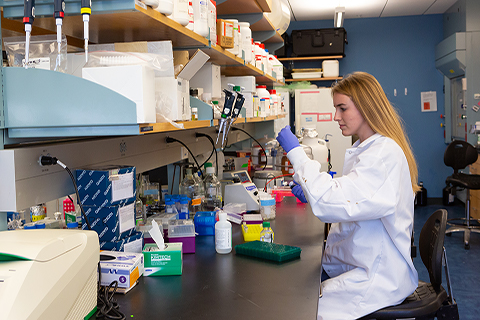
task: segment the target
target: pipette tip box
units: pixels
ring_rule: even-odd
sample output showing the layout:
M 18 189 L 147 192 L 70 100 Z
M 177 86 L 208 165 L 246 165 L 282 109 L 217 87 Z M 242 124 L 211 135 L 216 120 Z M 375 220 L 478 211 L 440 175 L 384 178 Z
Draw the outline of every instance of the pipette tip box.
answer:
M 278 262 L 283 262 L 292 260 L 300 258 L 301 248 L 297 247 L 273 243 L 269 243 L 260 241 L 253 241 L 249 242 L 235 246 L 235 250 L 236 254 L 254 257 L 256 258 Z
M 155 244 L 145 244 L 143 250 L 145 270 L 144 273 L 145 276 L 158 276 L 181 275 L 183 268 L 182 248 L 183 244 L 181 243 L 171 243 L 165 244 L 165 249 L 162 251 L 158 250 L 158 246 Z
M 174 220 L 169 224 L 168 229 L 168 235 L 165 239 L 170 243 L 174 243 L 181 242 L 183 245 L 182 249 L 184 254 L 187 253 L 195 253 L 195 228 L 192 220 Z

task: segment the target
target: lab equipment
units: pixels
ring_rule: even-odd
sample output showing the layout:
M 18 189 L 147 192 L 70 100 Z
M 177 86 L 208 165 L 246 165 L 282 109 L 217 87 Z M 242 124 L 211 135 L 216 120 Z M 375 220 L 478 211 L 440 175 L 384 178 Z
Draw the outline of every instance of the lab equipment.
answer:
M 258 190 L 254 183 L 248 182 L 243 183 L 239 181 L 232 184 L 225 185 L 224 204 L 233 203 L 238 203 L 242 202 L 246 204 L 246 211 L 259 211 L 259 205 Z
M 89 18 L 91 14 L 91 0 L 81 0 L 81 13 L 83 18 L 84 26 L 84 43 L 85 57 L 85 61 L 88 62 L 88 52 L 89 32 Z
M 297 137 L 293 134 L 289 125 L 286 126 L 286 127 L 281 130 L 277 137 L 277 140 L 285 151 L 287 153 L 291 150 L 295 148 L 300 146 L 299 142 Z
M 260 239 L 260 234 L 263 229 L 263 228 L 262 224 L 249 224 L 243 223 L 241 228 L 242 230 L 242 234 L 245 242 L 253 241 L 257 240 L 258 242 Z
M 245 170 L 238 170 L 236 171 L 224 171 L 223 176 L 224 179 L 230 180 L 234 180 L 234 177 L 238 177 L 239 178 L 241 183 L 245 183 L 248 182 L 252 183 L 253 182 L 250 177 L 247 171 Z
M 292 260 L 300 258 L 301 248 L 297 247 L 279 244 L 263 242 L 261 241 L 251 241 L 235 246 L 235 250 L 236 254 L 244 255 L 262 259 L 267 260 L 271 260 L 277 262 L 283 262 Z
M 303 137 L 302 144 L 310 147 L 313 156 L 313 160 L 318 161 L 321 165 L 320 172 L 329 172 L 328 150 L 327 145 L 325 140 L 318 138 L 318 133 L 315 128 L 303 128 Z
M 213 210 L 218 207 L 221 208 L 222 204 L 222 195 L 221 184 L 217 178 L 215 174 L 215 170 L 210 162 L 205 164 L 206 170 L 206 175 L 204 181 L 205 194 L 204 207 L 205 210 Z
M 2 288 L 0 292 L 0 319 L 89 319 L 97 308 L 97 265 L 99 261 L 99 245 L 97 233 L 90 231 L 55 229 L 46 229 L 44 230 L 14 230 L 0 233 L 0 281 Z
M 189 220 L 170 220 L 168 226 L 168 235 L 166 236 L 168 243 L 177 243 L 179 242 L 183 244 L 182 249 L 184 253 L 195 253 L 195 227 L 193 222 L 190 218 Z
M 62 32 L 62 25 L 64 16 L 65 4 L 64 0 L 54 0 L 54 16 L 56 23 L 57 28 L 56 29 L 57 33 L 58 53 L 58 57 L 60 57 L 61 52 Z
M 228 134 L 230 130 L 230 128 L 232 124 L 237 118 L 243 106 L 245 99 L 245 98 L 241 92 L 243 88 L 239 86 L 234 86 L 234 90 L 236 93 L 236 97 L 235 102 L 230 119 L 228 119 L 228 123 L 226 135 L 228 138 Z M 223 143 L 222 146 L 223 148 Z
M 213 235 L 215 234 L 215 230 L 216 214 L 214 211 L 201 211 L 196 213 L 194 217 L 195 231 L 199 236 L 204 236 Z
M 268 220 L 275 219 L 276 211 L 276 202 L 274 198 L 269 195 L 265 195 L 265 196 L 260 198 L 260 213 L 262 217 L 263 220 Z
M 172 200 L 167 200 L 165 203 L 165 213 L 170 214 L 177 213 L 177 211 L 175 206 L 175 202 Z
M 35 0 L 25 0 L 24 3 L 24 15 L 23 22 L 25 26 L 26 39 L 25 46 L 25 57 L 24 66 L 26 70 L 28 68 L 29 60 L 29 53 L 30 37 L 32 29 L 32 25 L 34 21 L 35 15 Z
M 180 200 L 180 206 L 179 219 L 189 219 L 189 200 L 191 200 L 187 197 L 182 197 Z
M 222 148 L 226 137 L 226 127 L 228 122 L 228 118 L 229 118 L 232 112 L 233 105 L 235 100 L 235 96 L 231 91 L 224 89 L 225 97 L 225 101 L 221 116 L 221 117 L 219 125 L 219 130 L 216 142 L 217 145 L 218 143 L 219 138 L 222 134 L 223 132 L 222 141 Z M 229 86 L 231 86 L 230 83 Z
M 100 286 L 109 286 L 113 281 L 117 281 L 118 285 L 117 293 L 126 293 L 132 289 L 137 284 L 139 277 L 143 275 L 144 270 L 143 257 L 142 253 L 136 253 L 128 252 L 130 253 L 111 251 L 102 251 L 100 255 L 101 259 L 100 263 L 101 281 Z
M 273 243 L 274 239 L 274 234 L 272 228 L 271 230 L 270 222 L 266 222 L 268 221 L 264 222 L 263 223 L 263 229 L 260 233 L 260 241 L 264 242 Z
M 227 214 L 223 212 L 219 212 L 219 221 L 215 225 L 215 248 L 217 253 L 222 254 L 227 254 L 231 252 L 232 248 L 232 227 L 231 223 L 227 219 Z
M 275 186 L 281 186 L 284 180 L 284 178 L 281 171 L 280 171 L 268 169 L 266 170 L 259 170 L 255 171 L 253 178 L 253 182 L 257 187 L 260 190 L 264 190 L 266 184 L 268 189 L 272 189 Z
M 191 218 L 194 216 L 196 212 L 201 210 L 202 203 L 202 199 L 201 190 L 199 185 L 195 179 L 192 173 L 192 168 L 186 168 L 186 175 L 180 185 L 180 194 L 184 194 L 191 199 L 190 207 L 189 208 Z

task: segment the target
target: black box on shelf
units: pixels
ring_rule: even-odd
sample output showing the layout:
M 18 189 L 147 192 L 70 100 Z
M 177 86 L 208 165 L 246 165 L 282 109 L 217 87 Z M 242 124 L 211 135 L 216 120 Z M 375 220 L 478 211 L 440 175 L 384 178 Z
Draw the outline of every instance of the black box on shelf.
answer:
M 291 35 L 292 47 L 292 57 L 299 56 L 311 56 L 344 55 L 345 45 L 347 43 L 346 32 L 344 28 L 327 28 L 325 29 L 293 30 Z

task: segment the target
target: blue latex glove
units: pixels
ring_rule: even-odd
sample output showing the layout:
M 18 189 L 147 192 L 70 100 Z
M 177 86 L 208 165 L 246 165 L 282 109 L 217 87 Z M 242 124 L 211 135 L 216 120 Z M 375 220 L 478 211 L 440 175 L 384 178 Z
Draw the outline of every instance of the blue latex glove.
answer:
M 307 200 L 304 194 L 302 187 L 296 183 L 295 182 L 295 186 L 292 189 L 292 193 L 303 203 L 307 203 Z
M 298 140 L 296 136 L 293 134 L 289 125 L 287 125 L 280 131 L 276 139 L 287 153 L 294 148 L 299 147 L 300 145 Z

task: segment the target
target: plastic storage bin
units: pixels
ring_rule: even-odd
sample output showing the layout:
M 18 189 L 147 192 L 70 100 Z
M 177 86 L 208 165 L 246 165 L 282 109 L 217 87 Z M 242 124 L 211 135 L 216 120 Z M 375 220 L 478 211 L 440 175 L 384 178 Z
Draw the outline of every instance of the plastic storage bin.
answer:
M 195 214 L 194 218 L 195 230 L 198 236 L 215 235 L 215 233 L 216 213 L 213 211 L 200 211 Z
M 170 243 L 175 243 L 179 242 L 183 243 L 183 253 L 195 253 L 195 227 L 192 220 L 174 220 L 169 222 L 168 228 L 168 232 L 167 241 Z
M 277 262 L 283 262 L 291 260 L 300 258 L 301 248 L 291 246 L 272 243 L 263 242 L 259 241 L 253 241 L 249 242 L 235 246 L 235 250 L 236 254 L 244 255 L 262 259 L 269 260 Z

